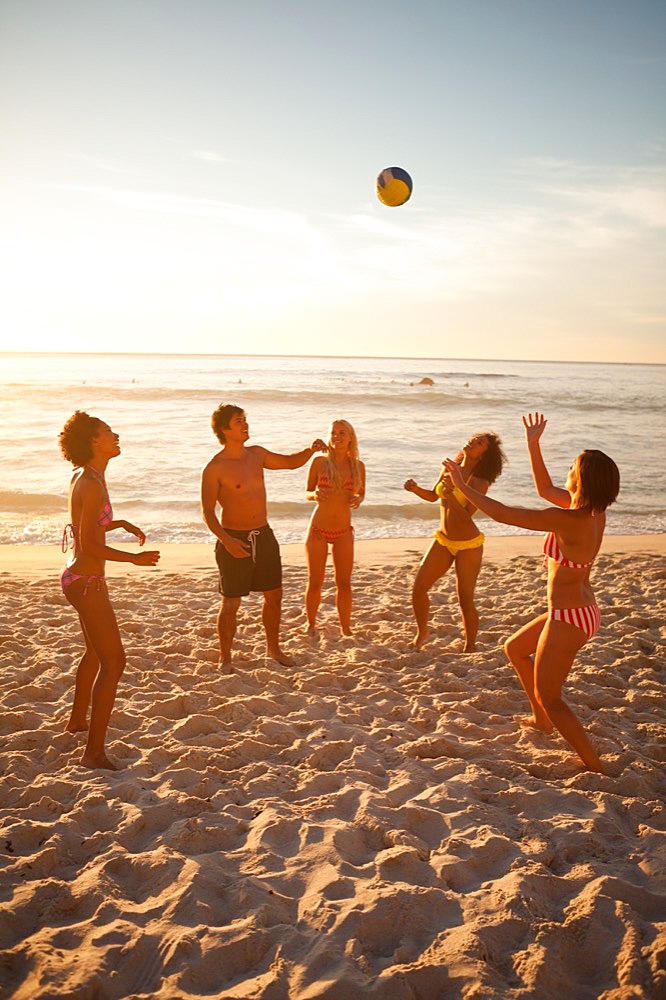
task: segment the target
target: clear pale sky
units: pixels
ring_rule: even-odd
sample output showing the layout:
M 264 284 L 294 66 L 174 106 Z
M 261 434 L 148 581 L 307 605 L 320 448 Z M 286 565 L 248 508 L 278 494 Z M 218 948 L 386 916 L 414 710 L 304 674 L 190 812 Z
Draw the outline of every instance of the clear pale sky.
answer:
M 0 345 L 3 349 L 303 354 L 666 362 L 666 4 L 661 0 L 103 0 L 2 0 L 0 7 L 0 108 L 3 152 L 0 156 Z M 392 164 L 404 167 L 414 179 L 413 198 L 401 208 L 385 208 L 374 195 L 375 175 Z

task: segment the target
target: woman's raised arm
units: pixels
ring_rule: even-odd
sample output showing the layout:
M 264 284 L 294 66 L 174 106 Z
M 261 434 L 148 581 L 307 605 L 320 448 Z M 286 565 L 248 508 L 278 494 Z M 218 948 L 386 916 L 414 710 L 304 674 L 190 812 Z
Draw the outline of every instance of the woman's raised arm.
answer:
M 538 495 L 550 503 L 565 509 L 570 507 L 571 498 L 567 490 L 554 486 L 541 452 L 540 439 L 545 429 L 547 421 L 543 414 L 536 412 L 522 417 L 523 424 L 525 428 L 526 440 L 534 484 Z

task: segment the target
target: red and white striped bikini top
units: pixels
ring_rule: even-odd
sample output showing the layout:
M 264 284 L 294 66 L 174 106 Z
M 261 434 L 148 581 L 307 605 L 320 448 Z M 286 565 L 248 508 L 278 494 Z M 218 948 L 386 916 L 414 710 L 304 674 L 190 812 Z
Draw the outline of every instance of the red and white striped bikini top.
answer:
M 591 567 L 594 563 L 594 559 L 585 563 L 574 562 L 563 555 L 553 532 L 546 533 L 544 540 L 543 551 L 546 556 L 553 559 L 562 566 L 570 568 L 583 569 Z

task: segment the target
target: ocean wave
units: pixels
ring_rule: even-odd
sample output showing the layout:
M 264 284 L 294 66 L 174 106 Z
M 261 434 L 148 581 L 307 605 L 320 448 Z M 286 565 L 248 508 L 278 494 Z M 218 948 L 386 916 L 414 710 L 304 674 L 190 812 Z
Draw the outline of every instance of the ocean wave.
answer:
M 401 408 L 418 408 L 424 405 L 449 412 L 472 405 L 481 409 L 491 406 L 493 413 L 521 411 L 526 407 L 518 381 L 509 389 L 503 384 L 488 384 L 488 375 L 476 375 L 465 385 L 458 376 L 453 382 L 424 386 L 414 382 L 389 381 L 379 384 L 342 380 L 318 387 L 299 387 L 297 383 L 288 388 L 232 383 L 213 388 L 202 387 L 89 384 L 66 386 L 22 386 L 4 387 L 6 401 L 9 388 L 14 390 L 9 402 L 19 403 L 29 394 L 32 406 L 39 406 L 42 399 L 50 406 L 59 405 L 69 411 L 78 408 L 90 411 L 102 407 L 151 407 L 153 414 L 166 407 L 173 413 L 186 412 L 197 403 L 211 413 L 219 403 L 230 400 L 248 411 L 279 406 L 291 409 L 336 412 L 384 407 L 392 412 L 398 404 Z M 559 412 L 575 409 L 577 414 L 593 414 L 602 421 L 610 417 L 616 423 L 620 414 L 664 414 L 662 395 L 613 396 L 602 383 L 595 390 L 588 387 L 583 398 L 577 388 L 558 387 L 555 395 Z M 0 439 L 7 444 L 12 442 L 6 432 Z M 547 398 L 543 405 L 551 405 Z
M 386 507 L 386 516 L 382 516 L 378 506 L 369 517 L 357 510 L 354 520 L 357 538 L 395 538 L 404 537 L 427 538 L 431 536 L 438 524 L 437 514 L 430 506 L 413 510 L 408 507 Z M 31 517 L 29 510 L 4 516 L 0 522 L 0 544 L 60 544 L 65 520 L 64 515 Z M 213 543 L 213 537 L 198 516 L 176 518 L 164 515 L 163 511 L 152 516 L 128 518 L 142 526 L 151 545 L 176 542 L 189 543 Z M 666 510 L 652 514 L 610 512 L 605 534 L 612 535 L 666 534 Z M 272 508 L 269 513 L 269 520 L 281 542 L 303 542 L 310 516 L 304 505 L 289 505 L 289 510 Z M 478 526 L 489 536 L 535 535 L 522 529 L 500 524 L 478 516 Z M 107 536 L 110 545 L 133 540 L 120 529 Z
M 8 491 L 0 491 L 0 512 L 6 513 L 19 512 L 33 512 L 47 515 L 62 511 L 67 509 L 67 498 L 63 495 L 59 495 L 40 493 L 31 493 L 12 490 Z
M 123 498 L 116 489 L 111 497 L 115 513 L 127 515 L 128 519 L 145 517 L 175 524 L 183 522 L 200 522 L 200 506 L 198 494 L 185 499 L 176 499 L 161 495 L 139 498 Z M 65 495 L 6 490 L 0 492 L 0 514 L 6 516 L 63 517 L 67 512 L 67 499 Z M 390 524 L 398 520 L 437 521 L 439 517 L 439 504 L 400 502 L 387 500 L 374 503 L 366 500 L 354 514 L 355 521 L 385 521 Z M 633 497 L 619 500 L 617 505 L 609 513 L 610 521 L 617 517 L 632 518 L 666 518 L 666 509 L 663 505 L 663 498 L 655 495 L 653 499 L 636 491 Z M 268 498 L 269 517 L 309 519 L 314 505 L 304 500 L 282 500 Z M 487 520 L 482 513 L 476 513 L 476 519 Z M 531 505 L 532 493 L 527 496 L 527 505 Z
M 473 390 L 456 391 L 442 387 L 425 387 L 395 383 L 379 386 L 343 383 L 329 388 L 289 388 L 233 386 L 212 389 L 204 388 L 121 386 L 90 385 L 43 389 L 37 386 L 26 386 L 21 389 L 21 394 L 29 393 L 35 405 L 39 404 L 40 396 L 48 397 L 50 405 L 61 400 L 68 402 L 68 408 L 85 408 L 112 403 L 152 404 L 161 403 L 177 408 L 179 403 L 200 402 L 212 410 L 220 403 L 228 400 L 248 410 L 252 404 L 269 405 L 275 403 L 303 408 L 309 406 L 339 409 L 340 405 L 351 406 L 364 403 L 393 405 L 397 402 L 422 404 L 425 398 L 447 407 L 468 403 L 472 397 L 475 401 L 502 402 L 498 396 L 475 395 Z

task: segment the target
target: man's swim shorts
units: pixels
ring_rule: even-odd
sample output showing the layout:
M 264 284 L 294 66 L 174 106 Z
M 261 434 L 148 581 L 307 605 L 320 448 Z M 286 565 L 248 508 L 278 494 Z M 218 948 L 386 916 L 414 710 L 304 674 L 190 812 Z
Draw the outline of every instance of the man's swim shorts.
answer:
M 219 590 L 225 597 L 234 598 L 246 596 L 251 592 L 266 592 L 280 588 L 282 584 L 282 569 L 279 545 L 269 525 L 265 525 L 261 528 L 248 531 L 242 531 L 224 528 L 228 534 L 245 542 L 251 550 L 247 557 L 237 558 L 231 555 L 219 540 L 216 544 L 215 555 L 220 574 Z

